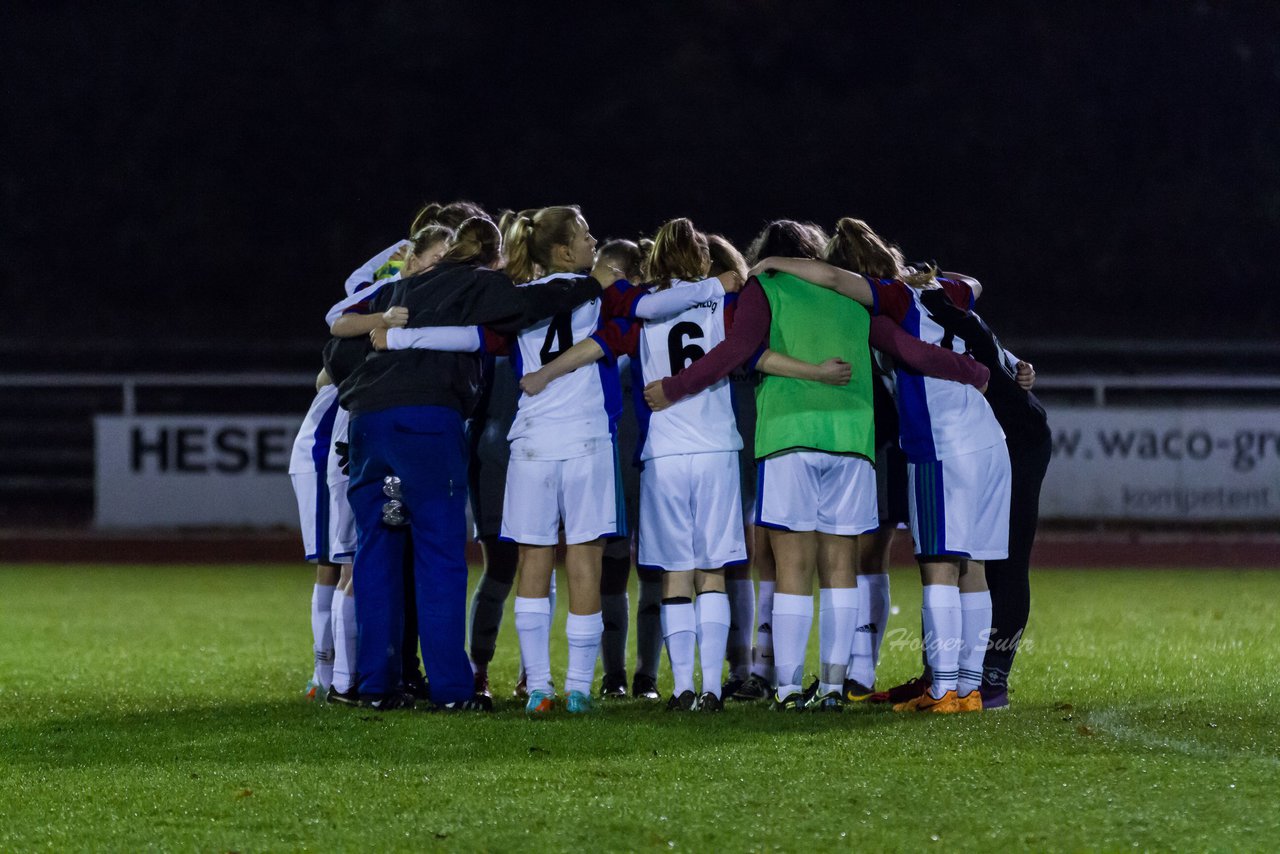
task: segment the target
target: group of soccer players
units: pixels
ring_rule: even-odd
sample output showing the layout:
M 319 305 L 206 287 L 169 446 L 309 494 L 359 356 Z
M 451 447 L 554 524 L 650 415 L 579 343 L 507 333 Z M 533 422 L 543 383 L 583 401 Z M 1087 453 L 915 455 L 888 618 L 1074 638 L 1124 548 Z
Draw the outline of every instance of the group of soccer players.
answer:
M 530 715 L 592 711 L 600 698 L 627 696 L 628 583 L 634 550 L 639 581 L 633 696 L 656 700 L 659 652 L 664 641 L 674 680 L 668 710 L 718 712 L 727 700 L 771 700 L 778 710 L 839 710 L 849 702 L 888 702 L 901 712 L 968 712 L 1008 705 L 1007 678 L 1028 613 L 1027 567 L 1049 444 L 1045 414 L 1030 391 L 1035 371 L 1006 351 L 973 310 L 982 287 L 973 279 L 912 263 L 861 220 L 843 218 L 830 237 L 815 225 L 780 219 L 763 228 L 744 257 L 729 241 L 674 218 L 641 243 L 615 239 L 598 246 L 581 211 L 571 205 L 505 213 L 495 221 L 470 201 L 420 209 L 408 234 L 355 271 L 327 318 L 332 335 L 316 397 L 296 441 L 292 469 L 308 559 L 318 563 L 312 615 L 316 665 L 308 695 L 373 708 L 492 709 L 488 669 L 511 588 L 522 666 L 517 691 Z M 921 570 L 924 673 L 888 691 L 875 691 L 875 672 L 889 609 L 887 554 L 897 527 L 909 524 Z M 568 660 L 558 692 L 549 652 L 555 596 L 555 548 L 564 539 Z M 466 510 L 486 565 L 471 602 L 466 643 Z M 818 678 L 803 684 L 817 574 L 820 598 Z M 595 690 L 596 659 L 603 660 L 603 681 Z

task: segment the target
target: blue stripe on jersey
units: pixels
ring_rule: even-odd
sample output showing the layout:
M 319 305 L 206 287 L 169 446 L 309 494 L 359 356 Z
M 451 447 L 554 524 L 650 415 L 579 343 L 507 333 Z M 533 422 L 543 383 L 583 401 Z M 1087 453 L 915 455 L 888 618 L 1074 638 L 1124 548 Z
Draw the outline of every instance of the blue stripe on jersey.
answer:
M 329 522 L 330 494 L 327 479 L 327 461 L 333 445 L 333 427 L 339 405 L 336 398 L 319 419 L 314 435 L 314 442 L 311 455 L 317 471 L 316 486 L 315 528 L 316 558 L 319 562 L 329 563 Z
M 602 336 L 598 334 L 602 325 L 598 325 L 597 332 L 588 336 L 588 338 L 594 341 L 600 348 L 603 354 L 602 358 L 598 360 L 599 363 L 612 365 L 616 366 L 617 356 Z
M 896 367 L 897 387 L 897 405 L 899 414 L 901 447 L 911 460 L 936 459 L 936 451 L 928 405 L 924 376 L 901 365 Z M 920 338 L 921 320 L 918 304 L 913 300 L 902 323 L 903 330 Z
M 610 432 L 615 433 L 618 420 L 622 413 L 623 408 L 622 395 L 617 365 L 613 360 L 600 359 L 596 364 L 599 375 L 604 401 L 604 408 L 608 418 Z
M 631 360 L 630 368 L 632 375 L 631 384 L 634 408 L 638 429 L 636 448 L 632 465 L 643 468 L 642 455 L 646 442 L 651 418 L 653 413 L 644 397 L 644 381 L 641 351 L 637 347 L 637 353 Z

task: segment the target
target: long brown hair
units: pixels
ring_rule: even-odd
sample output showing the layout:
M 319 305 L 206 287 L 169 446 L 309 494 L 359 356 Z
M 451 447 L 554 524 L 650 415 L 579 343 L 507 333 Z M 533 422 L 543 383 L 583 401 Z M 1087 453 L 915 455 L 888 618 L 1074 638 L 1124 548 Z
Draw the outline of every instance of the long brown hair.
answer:
M 458 227 L 452 245 L 441 260 L 462 263 L 471 263 L 477 266 L 493 266 L 500 260 L 502 252 L 502 238 L 495 224 L 486 217 L 473 217 L 466 220 Z
M 790 257 L 816 259 L 821 257 L 823 245 L 827 238 L 823 230 L 816 225 L 783 219 L 770 222 L 753 240 L 747 252 L 747 260 L 753 264 L 767 257 Z
M 734 272 L 743 280 L 747 278 L 748 266 L 742 254 L 727 238 L 717 234 L 706 234 L 710 259 L 709 275 L 718 275 L 724 272 Z
M 540 209 L 533 212 L 523 211 L 514 217 L 506 234 L 507 260 L 505 269 L 515 283 L 524 283 L 537 278 L 540 270 L 545 270 L 550 266 L 552 248 L 557 245 L 569 245 L 573 239 L 575 225 L 582 212 L 577 206 L 553 206 Z
M 664 223 L 655 235 L 654 244 L 648 257 L 647 273 L 660 288 L 670 287 L 672 279 L 699 280 L 705 276 L 710 265 L 710 256 L 706 237 L 694 227 L 693 223 L 687 218 L 677 218 Z
M 906 267 L 903 254 L 898 247 L 884 240 L 864 221 L 846 216 L 837 221 L 834 234 L 825 246 L 823 257 L 829 264 L 874 278 L 899 279 L 915 287 L 920 287 L 931 281 L 937 270 L 908 273 Z
M 410 225 L 409 230 L 410 239 L 412 239 L 428 225 L 436 223 L 442 207 L 439 203 L 431 202 L 426 202 L 416 213 Z

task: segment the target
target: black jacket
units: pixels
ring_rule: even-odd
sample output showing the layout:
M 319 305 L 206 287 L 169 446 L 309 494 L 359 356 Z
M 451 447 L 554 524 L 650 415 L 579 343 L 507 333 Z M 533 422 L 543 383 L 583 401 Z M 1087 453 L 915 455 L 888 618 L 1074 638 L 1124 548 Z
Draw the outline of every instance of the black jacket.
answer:
M 1027 445 L 1042 441 L 1049 436 L 1046 412 L 1036 396 L 1017 385 L 1015 367 L 1009 364 L 997 337 L 976 313 L 956 308 L 940 289 L 923 292 L 921 299 L 931 316 L 948 334 L 963 340 L 970 355 L 991 370 L 986 398 L 1006 435 L 1007 443 L 1015 445 Z
M 372 298 L 366 311 L 380 313 L 392 306 L 405 306 L 409 311 L 408 327 L 484 325 L 498 333 L 513 333 L 600 295 L 601 289 L 595 279 L 586 276 L 556 279 L 543 284 L 517 288 L 504 273 L 459 263 L 444 263 L 422 274 L 383 286 Z M 481 358 L 476 353 L 451 353 L 426 350 L 374 351 L 365 335 L 357 338 L 331 340 L 325 349 L 325 367 L 339 387 L 339 400 L 352 416 L 399 406 L 446 406 L 469 418 L 482 391 Z

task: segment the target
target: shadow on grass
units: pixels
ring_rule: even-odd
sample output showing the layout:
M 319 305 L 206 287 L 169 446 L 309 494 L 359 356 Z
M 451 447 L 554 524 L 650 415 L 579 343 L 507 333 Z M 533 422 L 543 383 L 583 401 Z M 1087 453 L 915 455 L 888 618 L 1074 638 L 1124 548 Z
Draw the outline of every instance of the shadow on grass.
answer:
M 720 715 L 670 714 L 659 705 L 628 701 L 607 704 L 599 713 L 580 718 L 558 712 L 544 719 L 529 720 L 516 703 L 502 703 L 494 714 L 444 714 L 413 711 L 379 712 L 282 700 L 274 702 L 231 702 L 148 710 L 94 711 L 79 715 L 0 723 L 0 745 L 7 764 L 39 767 L 132 766 L 188 762 L 295 763 L 329 766 L 336 762 L 378 759 L 439 763 L 474 763 L 522 756 L 575 759 L 657 756 L 750 747 L 767 739 L 774 747 L 820 739 L 849 740 L 850 750 L 865 738 L 884 738 L 894 731 L 904 734 L 925 721 L 908 721 L 886 709 L 853 709 L 841 714 L 784 714 L 770 711 L 765 705 L 733 706 Z

